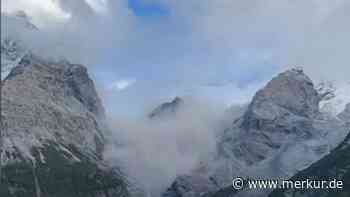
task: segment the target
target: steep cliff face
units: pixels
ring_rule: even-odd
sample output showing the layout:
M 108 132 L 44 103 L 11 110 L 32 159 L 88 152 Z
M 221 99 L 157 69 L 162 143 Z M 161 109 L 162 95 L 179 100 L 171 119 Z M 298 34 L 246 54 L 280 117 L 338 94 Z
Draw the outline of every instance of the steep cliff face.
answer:
M 195 178 L 190 179 L 211 184 L 208 191 L 204 191 L 199 188 L 181 192 L 173 187 L 166 191 L 164 196 L 179 197 L 199 196 L 206 192 L 216 195 L 215 190 L 221 190 L 229 186 L 234 177 L 266 177 L 273 178 L 290 177 L 295 174 L 298 170 L 305 168 L 322 157 L 339 144 L 345 137 L 347 133 L 347 128 L 343 120 L 335 117 L 331 118 L 324 118 L 319 110 L 319 103 L 322 97 L 316 90 L 311 80 L 306 76 L 302 70 L 296 69 L 292 69 L 280 74 L 274 78 L 263 88 L 257 92 L 249 106 L 241 118 L 233 120 L 233 125 L 229 128 L 219 137 L 218 143 L 218 153 L 214 155 L 212 160 L 206 161 L 199 167 L 200 171 L 197 170 L 188 176 L 193 177 L 202 177 L 201 179 Z M 238 193 L 237 196 L 267 196 L 267 194 Z M 199 184 L 195 181 L 188 181 L 188 188 L 196 187 Z M 175 182 L 181 181 L 184 177 L 179 177 Z
M 105 142 L 106 127 L 104 121 L 104 110 L 96 92 L 93 82 L 89 77 L 86 68 L 80 65 L 75 65 L 64 61 L 58 62 L 49 62 L 32 55 L 26 55 L 1 83 L 1 136 L 0 143 L 1 151 L 0 170 L 0 196 L 32 197 L 59 197 L 64 196 L 68 197 L 87 196 L 95 197 L 116 196 L 128 196 L 127 185 L 125 178 L 117 169 L 111 169 L 102 161 L 102 153 Z

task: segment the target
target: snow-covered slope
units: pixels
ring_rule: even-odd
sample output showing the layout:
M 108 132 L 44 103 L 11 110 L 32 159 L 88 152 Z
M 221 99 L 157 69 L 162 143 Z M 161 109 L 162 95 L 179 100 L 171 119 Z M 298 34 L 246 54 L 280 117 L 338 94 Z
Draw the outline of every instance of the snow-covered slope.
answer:
M 348 131 L 343 121 L 335 117 L 323 116 L 319 109 L 319 103 L 322 99 L 322 95 L 317 92 L 311 80 L 300 69 L 292 69 L 280 74 L 274 78 L 262 89 L 257 92 L 245 113 L 241 118 L 233 121 L 233 125 L 225 130 L 218 141 L 218 151 L 212 160 L 207 161 L 190 175 L 185 175 L 192 178 L 179 177 L 163 196 L 170 197 L 185 197 L 200 196 L 208 192 L 212 192 L 230 185 L 233 177 L 266 177 L 273 178 L 290 177 L 300 170 L 305 168 L 325 155 L 344 139 Z M 238 193 L 238 196 L 265 196 L 268 194 Z M 183 180 L 186 180 L 186 188 L 192 188 L 188 190 L 180 190 L 174 185 L 182 185 Z M 211 186 L 206 187 L 209 191 L 200 188 L 200 182 Z

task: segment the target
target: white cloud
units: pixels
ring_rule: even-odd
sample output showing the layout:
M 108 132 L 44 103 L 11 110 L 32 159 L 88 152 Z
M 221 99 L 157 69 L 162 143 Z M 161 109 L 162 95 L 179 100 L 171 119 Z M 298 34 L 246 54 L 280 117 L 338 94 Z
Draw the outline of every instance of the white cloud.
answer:
M 85 0 L 88 5 L 96 12 L 101 14 L 105 14 L 108 10 L 108 0 Z
M 264 53 L 264 60 L 259 60 L 262 68 L 265 60 L 272 65 L 279 65 L 282 71 L 290 65 L 303 65 L 310 76 L 314 79 L 342 81 L 346 80 L 350 71 L 348 55 L 345 51 L 349 51 L 350 41 L 349 35 L 350 29 L 347 24 L 350 19 L 350 1 L 344 0 L 297 0 L 293 1 L 287 0 L 239 0 L 235 1 L 229 0 L 219 0 L 215 1 L 209 0 L 198 1 L 192 0 L 169 0 L 168 5 L 175 18 L 189 28 L 193 37 L 189 39 L 192 45 L 210 50 L 210 64 L 218 64 L 222 63 L 234 65 L 236 60 L 237 51 L 254 51 L 244 55 L 250 59 L 246 62 L 242 61 L 236 70 L 249 65 L 249 61 L 256 59 Z M 157 3 L 161 0 L 152 0 Z M 213 70 L 218 69 L 213 66 Z
M 59 5 L 57 1 L 47 0 L 2 0 L 1 3 L 1 12 L 11 13 L 19 11 L 23 11 L 31 17 L 35 25 L 42 26 L 52 22 L 53 21 L 58 21 L 58 22 L 67 20 L 71 17 L 71 13 L 69 13 L 63 10 Z
M 24 0 L 1 0 L 1 13 L 8 13 L 12 14 L 18 11 L 24 11 L 32 23 L 38 27 L 39 31 L 28 34 L 7 28 L 10 25 L 5 24 L 5 30 L 2 25 L 1 31 L 10 34 L 22 34 L 18 38 L 25 43 L 29 50 L 44 57 L 55 58 L 61 58 L 63 57 L 71 62 L 83 64 L 87 66 L 93 66 L 98 65 L 106 53 L 113 50 L 117 50 L 122 47 L 123 43 L 127 42 L 129 36 L 133 25 L 127 6 L 118 1 L 109 2 L 105 1 L 90 1 L 90 5 L 84 0 Z M 109 12 L 105 14 L 95 14 L 95 10 L 100 10 L 99 5 L 103 5 L 104 2 L 113 8 L 113 12 Z
M 340 85 L 337 88 L 336 93 L 336 97 L 325 103 L 329 103 L 333 107 L 334 113 L 335 114 L 337 114 L 341 112 L 345 109 L 346 104 L 350 103 L 350 81 L 349 83 Z
M 118 80 L 114 82 L 110 85 L 110 89 L 113 90 L 121 91 L 126 89 L 134 84 L 137 81 L 134 79 L 120 79 L 122 80 Z

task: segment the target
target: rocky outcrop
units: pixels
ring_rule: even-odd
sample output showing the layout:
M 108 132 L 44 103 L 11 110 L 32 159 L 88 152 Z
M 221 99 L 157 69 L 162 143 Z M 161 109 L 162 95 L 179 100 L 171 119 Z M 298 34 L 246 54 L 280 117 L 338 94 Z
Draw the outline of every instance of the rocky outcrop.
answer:
M 156 108 L 149 114 L 149 118 L 153 119 L 156 118 L 164 118 L 173 117 L 180 109 L 180 108 L 184 103 L 183 99 L 179 98 L 180 97 L 175 97 L 171 102 L 167 102 L 162 104 Z
M 242 117 L 233 121 L 233 125 L 225 130 L 218 140 L 218 151 L 211 160 L 203 162 L 205 167 L 200 176 L 205 178 L 214 186 L 206 188 L 226 188 L 230 186 L 231 182 L 234 177 L 260 177 L 273 178 L 290 177 L 300 170 L 310 165 L 325 155 L 344 139 L 347 132 L 347 128 L 344 122 L 335 117 L 324 119 L 319 109 L 319 103 L 323 95 L 319 94 L 315 88 L 311 80 L 299 69 L 292 69 L 280 74 L 269 82 L 265 87 L 258 91 Z M 239 192 L 237 196 L 267 196 L 267 193 L 253 194 Z M 179 197 L 186 197 L 192 192 L 198 190 L 193 190 L 179 193 L 174 196 Z M 208 196 L 214 196 L 218 193 L 208 190 Z M 189 188 L 198 184 L 194 182 L 187 183 Z M 203 194 L 203 190 L 195 193 L 194 196 L 199 196 Z M 198 176 L 196 172 L 188 176 Z M 192 177 L 191 180 L 198 180 Z M 174 181 L 181 181 L 179 178 Z M 175 191 L 176 189 L 169 188 Z
M 0 196 L 17 197 L 59 197 L 63 196 L 68 197 L 90 196 L 95 197 L 120 196 L 128 196 L 127 183 L 122 173 L 115 169 L 109 168 L 102 159 L 102 153 L 105 142 L 106 130 L 104 110 L 93 83 L 89 77 L 86 68 L 80 65 L 71 64 L 65 61 L 57 62 L 49 62 L 33 55 L 26 55 L 1 84 L 1 132 L 0 147 L 1 152 L 0 169 Z

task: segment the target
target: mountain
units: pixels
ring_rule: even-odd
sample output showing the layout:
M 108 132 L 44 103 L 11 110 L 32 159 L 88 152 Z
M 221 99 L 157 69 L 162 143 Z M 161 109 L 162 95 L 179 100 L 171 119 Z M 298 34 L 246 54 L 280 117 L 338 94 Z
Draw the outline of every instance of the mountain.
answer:
M 162 104 L 156 108 L 149 114 L 149 118 L 153 119 L 156 118 L 165 118 L 173 116 L 180 110 L 180 108 L 184 103 L 183 99 L 182 99 L 179 97 L 175 97 L 172 101 L 168 102 Z
M 232 181 L 234 177 L 287 178 L 292 176 L 298 171 L 307 167 L 334 149 L 345 137 L 348 131 L 344 121 L 335 117 L 323 116 L 319 109 L 319 103 L 325 95 L 318 92 L 309 77 L 300 69 L 293 69 L 282 73 L 275 77 L 263 88 L 256 93 L 247 109 L 240 118 L 232 120 L 232 126 L 226 129 L 219 137 L 217 144 L 217 153 L 207 161 L 203 161 L 201 165 L 189 175 L 179 176 L 171 187 L 164 193 L 163 197 L 174 197 L 211 196 L 217 195 L 216 191 L 221 191 L 231 187 Z M 236 196 L 268 196 L 267 192 L 239 192 Z M 182 190 L 176 186 L 186 185 L 187 190 Z M 203 182 L 208 187 L 201 188 Z
M 59 62 L 49 62 L 33 55 L 26 55 L 1 83 L 1 141 L 0 180 L 0 196 L 17 197 L 38 197 L 42 196 L 51 197 L 83 197 L 87 196 L 96 197 L 119 196 L 128 196 L 128 186 L 123 174 L 117 169 L 110 169 L 102 159 L 102 152 L 106 142 L 107 128 L 104 121 L 105 117 L 104 110 L 95 89 L 93 82 L 88 76 L 87 69 L 83 66 L 69 63 L 65 61 Z

